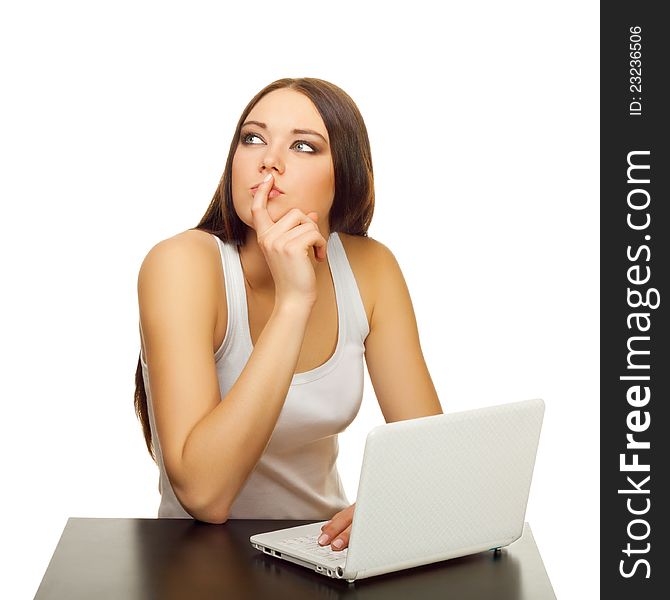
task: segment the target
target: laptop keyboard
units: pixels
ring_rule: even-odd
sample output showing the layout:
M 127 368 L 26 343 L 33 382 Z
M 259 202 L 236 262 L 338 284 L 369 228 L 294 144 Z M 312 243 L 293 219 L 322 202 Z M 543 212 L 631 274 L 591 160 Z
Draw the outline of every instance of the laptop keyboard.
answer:
M 303 536 L 281 540 L 281 543 L 292 549 L 299 550 L 311 554 L 315 554 L 319 560 L 324 560 L 330 564 L 343 564 L 347 555 L 347 548 L 340 551 L 335 551 L 331 550 L 330 545 L 325 546 L 321 546 L 316 542 L 320 534 L 311 536 Z

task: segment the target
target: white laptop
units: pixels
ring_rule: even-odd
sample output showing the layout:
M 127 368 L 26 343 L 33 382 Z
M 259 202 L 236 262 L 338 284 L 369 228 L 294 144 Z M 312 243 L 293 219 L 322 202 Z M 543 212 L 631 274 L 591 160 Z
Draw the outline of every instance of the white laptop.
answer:
M 333 552 L 329 546 L 321 547 L 316 542 L 326 521 L 250 536 L 251 545 L 267 554 L 306 567 L 324 575 L 352 582 L 356 580 L 507 546 L 521 536 L 544 412 L 544 401 L 536 399 L 453 413 L 426 417 L 380 425 L 371 430 L 367 437 L 348 549 Z

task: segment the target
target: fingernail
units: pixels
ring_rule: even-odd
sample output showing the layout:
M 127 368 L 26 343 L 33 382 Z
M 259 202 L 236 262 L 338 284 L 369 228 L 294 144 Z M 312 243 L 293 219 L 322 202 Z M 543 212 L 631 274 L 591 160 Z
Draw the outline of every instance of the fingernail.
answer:
M 271 173 L 268 173 L 264 179 L 264 180 L 262 181 L 267 182 L 271 179 L 272 175 Z
M 331 538 L 325 533 L 321 535 L 318 540 L 318 544 L 323 545 L 327 544 Z
M 344 544 L 343 540 L 339 539 L 338 539 L 334 541 L 332 545 L 336 548 L 338 549 L 342 548 Z

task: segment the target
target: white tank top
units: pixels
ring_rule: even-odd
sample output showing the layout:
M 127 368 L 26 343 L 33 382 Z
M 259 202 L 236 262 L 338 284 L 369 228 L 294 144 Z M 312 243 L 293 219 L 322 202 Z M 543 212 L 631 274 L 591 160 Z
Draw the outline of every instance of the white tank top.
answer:
M 229 510 L 229 519 L 329 519 L 337 512 L 350 505 L 342 485 L 336 465 L 338 453 L 338 435 L 353 421 L 359 410 L 363 394 L 364 368 L 363 364 L 364 342 L 369 332 L 368 322 L 363 303 L 343 246 L 337 232 L 330 232 L 327 248 L 327 258 L 334 284 L 338 316 L 338 339 L 334 354 L 323 364 L 312 370 L 294 375 L 269 444 Z M 219 245 L 224 274 L 228 312 L 226 335 L 221 346 L 214 354 L 221 398 L 225 396 L 238 378 L 250 356 L 253 348 L 249 327 L 245 285 L 237 245 L 214 236 Z M 161 497 L 158 518 L 192 518 L 176 498 L 166 473 L 159 440 L 156 431 L 147 366 L 142 352 L 141 361 L 151 430 L 159 471 L 159 490 Z

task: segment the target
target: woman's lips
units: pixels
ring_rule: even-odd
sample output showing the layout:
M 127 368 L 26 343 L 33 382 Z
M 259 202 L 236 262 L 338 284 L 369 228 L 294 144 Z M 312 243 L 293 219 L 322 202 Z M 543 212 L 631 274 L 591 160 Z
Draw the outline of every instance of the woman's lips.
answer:
M 271 190 L 268 195 L 268 199 L 272 199 L 278 197 L 279 195 L 283 194 L 283 192 L 277 188 L 273 186 Z M 258 186 L 251 188 L 251 191 L 252 195 L 255 195 L 258 188 Z

